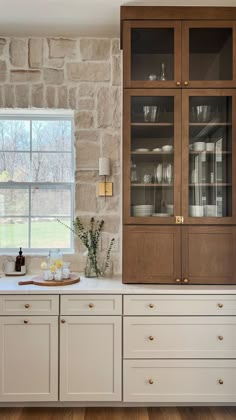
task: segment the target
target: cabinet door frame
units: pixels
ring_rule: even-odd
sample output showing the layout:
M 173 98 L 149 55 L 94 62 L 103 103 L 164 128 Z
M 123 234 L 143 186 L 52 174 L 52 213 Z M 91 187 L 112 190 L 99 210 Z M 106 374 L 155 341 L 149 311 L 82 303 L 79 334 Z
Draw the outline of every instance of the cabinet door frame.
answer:
M 182 82 L 185 88 L 231 88 L 236 87 L 236 21 L 226 20 L 216 20 L 198 20 L 182 21 Z M 192 28 L 232 28 L 232 40 L 233 52 L 232 50 L 233 80 L 199 80 L 190 80 L 189 73 L 189 30 Z M 187 84 L 186 86 L 185 81 Z
M 234 186 L 234 182 L 236 183 L 236 133 L 236 91 L 229 89 L 187 89 L 182 91 L 182 212 L 181 212 L 184 218 L 184 224 L 197 225 L 219 225 L 236 224 L 236 184 Z M 189 199 L 189 96 L 232 96 L 232 216 L 228 217 L 190 217 L 188 213 Z
M 60 321 L 60 398 L 59 396 L 60 401 L 90 401 L 94 402 L 105 401 L 122 401 L 121 375 L 122 363 L 122 327 L 121 316 L 77 316 L 71 315 L 69 316 L 61 316 Z M 109 393 L 75 392 L 72 393 L 68 392 L 68 371 L 67 367 L 68 355 L 68 334 L 69 332 L 68 325 L 79 325 L 81 324 L 95 324 L 99 329 L 99 325 L 109 324 L 113 325 L 113 368 L 111 373 L 113 382 L 113 392 Z M 88 353 L 91 352 L 91 343 L 88 341 Z M 96 347 L 92 348 L 93 353 L 96 359 Z M 106 345 L 106 341 L 104 337 L 100 337 L 105 346 Z M 90 380 L 93 381 L 93 377 L 83 378 L 86 381 Z M 84 364 L 88 363 L 85 359 Z M 96 371 L 94 371 L 94 376 L 96 375 Z
M 0 384 L 0 402 L 15 402 L 58 401 L 58 316 L 13 316 L 0 316 L 0 375 L 1 379 Z M 31 328 L 38 325 L 50 325 L 49 334 L 49 340 L 48 347 L 50 352 L 49 357 L 49 365 L 48 380 L 50 391 L 48 392 L 35 393 L 35 392 L 30 393 L 4 392 L 4 338 L 4 326 L 7 325 L 19 326 L 23 328 Z M 27 343 L 25 343 L 25 351 L 28 355 L 28 359 L 32 356 L 41 360 L 42 360 L 40 352 L 37 358 L 37 349 L 35 349 L 34 355 L 28 354 L 27 349 Z M 16 344 L 14 348 L 17 358 L 18 349 Z M 33 376 L 32 381 L 37 381 L 37 377 Z M 22 381 L 24 381 L 24 374 L 22 377 Z M 16 371 L 14 375 L 18 375 Z M 38 339 L 41 340 L 40 336 Z
M 181 279 L 181 226 L 142 226 L 139 225 L 135 226 L 124 226 L 123 231 L 123 262 L 122 260 L 123 268 L 123 283 L 133 283 L 172 284 L 179 284 L 181 283 L 176 281 Z M 142 274 L 138 273 L 138 275 L 136 274 L 134 268 L 132 276 L 127 270 L 128 267 L 133 267 L 129 261 L 129 257 L 133 253 L 136 255 L 136 251 L 135 247 L 129 246 L 128 239 L 131 235 L 136 233 L 140 233 L 146 235 L 149 233 L 156 235 L 165 233 L 173 234 L 173 252 L 174 256 L 173 267 L 173 276 L 161 276 L 157 274 L 153 276 L 149 274 L 145 274 L 141 279 Z M 143 255 L 144 260 L 146 255 Z
M 179 20 L 142 20 L 144 21 L 136 20 L 132 20 L 130 21 L 124 21 L 123 26 L 123 55 L 124 59 L 123 72 L 123 78 L 124 88 L 181 88 L 181 84 L 176 84 L 181 82 L 181 21 Z M 174 29 L 174 80 L 161 81 L 139 80 L 131 80 L 131 30 L 134 28 L 167 28 Z
M 196 234 L 216 234 L 216 244 L 217 242 L 217 234 L 221 234 L 223 233 L 228 234 L 232 234 L 233 238 L 233 248 L 232 252 L 235 256 L 236 252 L 236 227 L 230 226 L 181 226 L 182 232 L 182 279 L 187 279 L 189 284 L 208 285 L 235 285 L 236 267 L 236 258 L 232 258 L 232 276 L 218 276 L 210 277 L 209 275 L 200 277 L 191 277 L 190 273 L 189 256 L 189 234 L 193 233 Z M 201 264 L 201 262 L 198 263 Z
M 161 89 L 129 89 L 124 91 L 123 132 L 123 220 L 124 224 L 132 224 L 139 225 L 137 224 L 168 225 L 176 224 L 175 215 L 181 215 L 181 90 Z M 131 154 L 130 156 L 131 148 L 131 98 L 134 96 L 156 96 L 162 97 L 169 96 L 174 98 L 174 181 L 173 185 L 174 197 L 174 215 L 167 218 L 163 217 L 134 217 L 130 215 L 131 211 L 131 196 L 130 168 Z

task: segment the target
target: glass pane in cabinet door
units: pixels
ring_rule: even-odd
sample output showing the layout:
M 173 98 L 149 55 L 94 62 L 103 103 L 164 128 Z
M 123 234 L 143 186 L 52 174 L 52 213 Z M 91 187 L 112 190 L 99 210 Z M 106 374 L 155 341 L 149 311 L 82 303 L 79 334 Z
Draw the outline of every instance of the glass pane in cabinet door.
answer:
M 210 96 L 208 97 L 190 97 L 189 150 L 189 217 L 227 217 L 232 216 L 232 112 L 232 97 Z
M 131 30 L 131 80 L 160 80 L 164 81 L 169 80 L 174 80 L 174 28 L 136 28 Z
M 174 117 L 174 97 L 148 97 L 131 97 L 131 172 L 130 176 L 131 186 L 131 215 L 135 217 L 168 217 L 173 216 L 174 212 Z
M 232 28 L 190 28 L 189 35 L 189 76 L 190 80 L 204 81 L 225 80 L 232 80 L 233 76 L 233 61 L 232 38 Z

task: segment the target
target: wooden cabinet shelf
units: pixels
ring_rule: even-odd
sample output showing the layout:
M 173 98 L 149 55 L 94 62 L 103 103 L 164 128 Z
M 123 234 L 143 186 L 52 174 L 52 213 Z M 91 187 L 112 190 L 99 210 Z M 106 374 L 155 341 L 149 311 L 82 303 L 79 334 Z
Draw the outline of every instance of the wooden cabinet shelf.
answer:
M 163 184 L 147 183 L 139 183 L 135 184 L 131 184 L 132 187 L 158 187 L 173 188 L 173 184 Z

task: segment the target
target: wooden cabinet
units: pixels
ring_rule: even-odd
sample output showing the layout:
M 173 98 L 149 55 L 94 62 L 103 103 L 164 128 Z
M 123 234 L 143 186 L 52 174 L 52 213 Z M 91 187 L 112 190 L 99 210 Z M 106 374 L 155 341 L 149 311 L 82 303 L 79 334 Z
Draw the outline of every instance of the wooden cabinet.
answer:
M 26 316 L 0 316 L 0 323 L 0 402 L 20 401 L 24 402 L 43 401 L 58 401 L 58 317 L 54 316 Z
M 206 10 L 205 17 L 199 8 L 122 7 L 121 20 L 123 31 L 124 69 L 123 166 L 123 208 L 124 238 L 123 279 L 125 283 L 141 282 L 174 283 L 179 277 L 182 283 L 229 284 L 236 283 L 236 272 L 231 245 L 233 234 L 225 234 L 224 226 L 236 226 L 236 147 L 235 143 L 236 123 L 236 92 L 232 88 L 236 87 L 236 9 L 214 8 Z M 193 243 L 186 239 L 186 228 L 194 224 L 196 236 L 206 251 L 205 256 L 199 249 L 193 252 Z M 180 249 L 177 257 L 175 245 L 170 248 L 169 226 L 180 224 L 180 232 L 172 237 L 180 236 Z M 202 226 L 217 227 L 217 235 L 209 228 L 209 235 L 203 234 Z M 128 226 L 134 225 L 139 233 L 138 243 L 133 239 L 138 237 Z M 155 229 L 155 225 L 162 225 L 162 230 Z M 176 275 L 180 266 L 182 271 Z
M 121 316 L 65 316 L 61 316 L 60 327 L 60 401 L 121 401 L 121 342 L 122 338 L 121 333 Z

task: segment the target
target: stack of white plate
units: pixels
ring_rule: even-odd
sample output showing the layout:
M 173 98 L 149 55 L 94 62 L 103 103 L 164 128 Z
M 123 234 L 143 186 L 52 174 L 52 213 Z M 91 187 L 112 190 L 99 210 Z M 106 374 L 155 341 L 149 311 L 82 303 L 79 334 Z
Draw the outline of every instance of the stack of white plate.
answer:
M 138 217 L 147 217 L 152 215 L 153 211 L 153 205 L 137 205 L 133 206 L 133 216 Z

